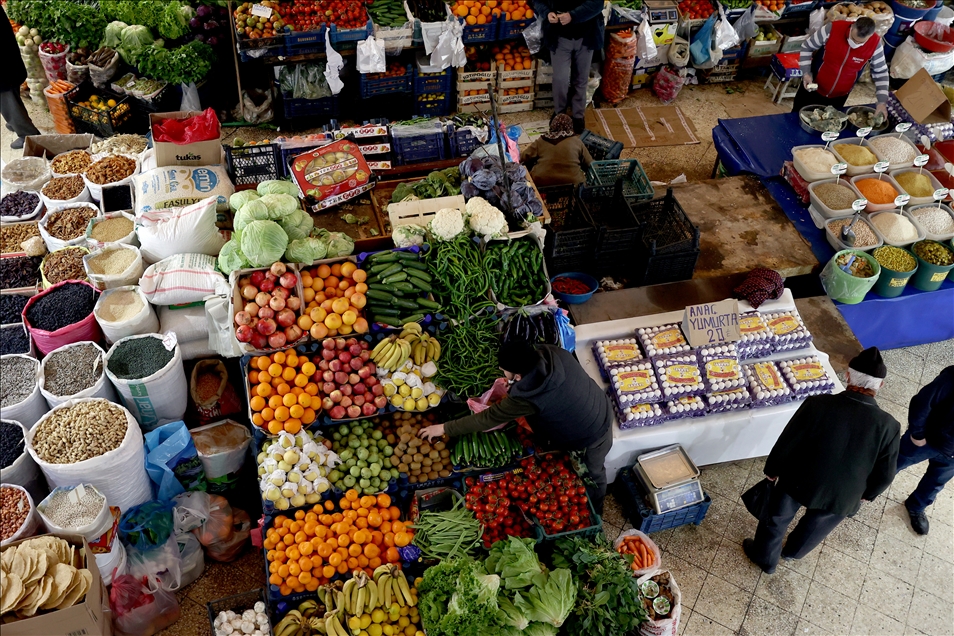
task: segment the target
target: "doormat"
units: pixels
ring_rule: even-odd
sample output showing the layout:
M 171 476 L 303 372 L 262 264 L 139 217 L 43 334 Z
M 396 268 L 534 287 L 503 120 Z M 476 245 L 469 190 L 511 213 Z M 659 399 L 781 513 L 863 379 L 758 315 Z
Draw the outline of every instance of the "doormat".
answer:
M 591 109 L 586 111 L 586 128 L 595 133 L 612 140 L 622 142 L 625 148 L 669 146 L 700 144 L 700 141 L 692 123 L 677 106 L 638 106 L 633 108 L 611 109 Z

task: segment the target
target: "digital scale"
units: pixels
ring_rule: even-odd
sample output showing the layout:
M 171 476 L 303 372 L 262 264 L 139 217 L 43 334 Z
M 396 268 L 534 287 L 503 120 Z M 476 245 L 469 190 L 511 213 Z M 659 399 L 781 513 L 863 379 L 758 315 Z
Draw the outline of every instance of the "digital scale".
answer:
M 635 476 L 648 494 L 646 498 L 657 514 L 669 512 L 702 502 L 705 496 L 698 478 L 701 472 L 686 453 L 681 445 L 675 444 L 652 452 L 639 455 L 632 470 Z
M 674 23 L 678 21 L 678 13 L 676 3 L 671 0 L 647 0 L 644 4 L 649 15 L 649 24 L 670 23 Z

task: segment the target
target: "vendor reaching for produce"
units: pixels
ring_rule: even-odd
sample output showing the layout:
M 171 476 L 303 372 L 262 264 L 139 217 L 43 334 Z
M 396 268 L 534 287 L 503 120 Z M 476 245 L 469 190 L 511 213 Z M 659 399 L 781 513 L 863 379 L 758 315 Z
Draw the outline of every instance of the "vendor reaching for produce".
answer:
M 572 119 L 568 115 L 561 113 L 551 119 L 549 131 L 544 134 L 521 153 L 521 161 L 529 169 L 534 182 L 539 187 L 584 183 L 586 179 L 585 174 L 593 160 L 586 147 L 574 132 Z
M 842 108 L 865 65 L 871 62 L 871 75 L 876 87 L 877 112 L 887 117 L 886 101 L 888 97 L 889 83 L 888 67 L 885 60 L 881 37 L 875 33 L 875 23 L 871 18 L 862 17 L 853 23 L 843 20 L 833 22 L 816 31 L 801 47 L 799 63 L 803 76 L 802 84 L 794 98 L 793 113 L 809 105 L 831 105 L 837 108 Z M 815 83 L 818 88 L 810 91 L 805 87 Z
M 523 341 L 503 343 L 498 354 L 498 363 L 510 385 L 509 396 L 485 411 L 443 424 L 432 425 L 421 429 L 418 434 L 427 440 L 446 434 L 453 437 L 490 429 L 525 416 L 534 431 L 536 443 L 543 448 L 566 451 L 585 450 L 584 461 L 597 489 L 589 492 L 597 513 L 601 514 L 606 489 L 605 458 L 612 444 L 612 410 L 606 393 L 591 379 L 572 355 L 559 347 L 548 345 L 533 346 Z

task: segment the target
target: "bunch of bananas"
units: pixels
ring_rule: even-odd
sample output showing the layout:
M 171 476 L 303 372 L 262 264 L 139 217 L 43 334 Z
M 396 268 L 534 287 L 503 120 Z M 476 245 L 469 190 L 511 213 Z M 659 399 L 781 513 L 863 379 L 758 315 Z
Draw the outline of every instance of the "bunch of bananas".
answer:
M 441 346 L 438 340 L 427 333 L 422 331 L 419 323 L 408 323 L 398 338 L 403 339 L 410 343 L 412 348 L 411 357 L 415 365 L 420 366 L 429 361 L 435 361 L 439 360 L 441 353 Z M 414 326 L 409 328 L 410 324 Z
M 398 335 L 392 335 L 381 340 L 372 351 L 372 359 L 379 368 L 390 371 L 398 370 L 404 365 L 414 352 L 413 346 L 423 343 L 421 350 L 421 356 L 427 356 L 432 360 L 437 360 L 440 355 L 440 346 L 438 342 L 423 332 L 421 325 L 416 322 L 408 322 L 402 326 L 402 332 Z M 415 353 L 415 362 L 418 357 Z
M 355 570 L 352 576 L 339 591 L 332 586 L 324 586 L 318 589 L 319 598 L 330 610 L 324 617 L 328 636 L 419 636 L 424 633 L 417 627 L 420 619 L 416 606 L 417 602 L 416 590 L 411 588 L 402 572 L 390 563 L 379 566 L 370 577 L 363 570 Z M 346 627 L 342 633 L 336 629 Z
M 315 634 L 328 634 L 326 623 L 326 606 L 312 599 L 308 599 L 302 602 L 297 609 L 290 610 L 275 627 L 273 631 L 275 636 L 311 636 Z M 338 586 L 342 585 L 339 581 Z

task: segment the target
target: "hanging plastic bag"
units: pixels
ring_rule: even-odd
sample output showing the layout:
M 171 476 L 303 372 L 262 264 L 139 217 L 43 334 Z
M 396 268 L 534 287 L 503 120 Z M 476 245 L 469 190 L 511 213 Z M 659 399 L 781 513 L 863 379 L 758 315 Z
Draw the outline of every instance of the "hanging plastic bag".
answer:
M 685 83 L 685 69 L 678 69 L 668 66 L 664 66 L 655 75 L 653 81 L 653 92 L 660 100 L 664 104 L 670 104 L 675 100 L 682 87 Z
M 740 41 L 745 41 L 753 38 L 757 36 L 759 29 L 755 19 L 755 10 L 762 5 L 753 4 L 751 8 L 744 13 L 739 17 L 734 26 L 736 32 Z
M 543 24 L 541 16 L 536 16 L 535 21 L 523 31 L 523 36 L 526 43 L 527 47 L 532 55 L 538 55 L 543 47 Z
M 181 559 L 177 540 L 175 535 L 170 533 L 165 542 L 157 547 L 146 551 L 139 550 L 126 544 L 127 556 L 127 572 L 134 576 L 156 578 L 162 590 L 173 591 L 179 589 L 181 585 Z
M 324 74 L 333 95 L 337 95 L 343 87 L 343 83 L 339 76 L 340 71 L 344 65 L 342 56 L 332 47 L 330 40 L 330 29 L 325 31 L 325 42 L 326 66 Z
M 201 527 L 208 518 L 210 513 L 210 496 L 207 492 L 196 491 L 192 492 L 186 492 L 176 496 L 173 500 L 173 525 L 175 534 L 180 535 Z
M 825 25 L 826 17 L 826 9 L 821 7 L 812 11 L 811 12 L 809 18 L 809 26 L 808 33 L 812 34 Z
M 670 64 L 678 68 L 682 68 L 687 66 L 690 58 L 690 53 L 689 42 L 683 38 L 677 35 L 671 44 L 668 53 L 668 60 Z
M 241 553 L 251 533 L 251 521 L 249 515 L 243 510 L 235 509 L 232 523 L 230 527 L 231 533 L 230 538 L 206 546 L 206 553 L 209 558 L 221 562 L 230 562 L 236 559 Z
M 273 100 L 274 94 L 271 87 L 266 90 L 252 89 L 242 91 L 242 100 L 241 109 L 237 108 L 236 111 L 247 123 L 254 124 L 264 123 L 270 121 L 274 118 Z
M 719 20 L 716 26 L 716 30 L 715 45 L 722 51 L 730 49 L 739 44 L 740 40 L 739 35 L 729 22 L 727 17 L 721 4 L 718 4 Z
M 203 468 L 189 432 L 182 420 L 161 426 L 145 434 L 146 454 L 146 470 L 152 482 L 157 499 L 168 500 L 185 491 L 206 490 L 207 486 Z
M 443 70 L 451 66 L 459 68 L 465 66 L 467 62 L 464 46 L 462 42 L 463 26 L 455 20 L 441 32 L 436 46 L 430 55 L 430 64 Z
M 640 24 L 637 30 L 638 34 L 637 52 L 640 59 L 647 60 L 655 58 L 657 54 L 657 48 L 653 36 L 652 29 L 648 20 L 643 20 Z
M 372 73 L 383 73 L 387 71 L 385 57 L 386 55 L 384 47 L 375 37 L 371 36 L 365 40 L 358 43 L 357 48 L 357 60 L 356 64 L 358 72 L 363 74 Z
M 117 636 L 151 636 L 173 624 L 179 619 L 181 610 L 175 595 L 162 589 L 155 579 L 130 575 L 123 575 L 115 578 L 112 582 L 109 593 L 109 604 L 111 609 L 114 632 Z
M 698 67 L 709 62 L 711 57 L 712 42 L 715 25 L 718 16 L 714 12 L 691 38 L 690 50 L 691 58 L 694 66 Z
M 483 393 L 479 398 L 470 398 L 466 401 L 468 406 L 474 414 L 480 413 L 503 400 L 508 394 L 508 384 L 506 378 L 497 378 L 491 388 Z M 524 417 L 521 416 L 516 420 L 519 425 L 530 431 L 530 426 Z M 487 430 L 492 431 L 502 428 L 507 425 L 505 424 Z
M 201 102 L 195 82 L 190 82 L 188 83 L 182 83 L 181 86 L 182 98 L 180 104 L 180 111 L 202 111 Z
M 562 346 L 567 352 L 574 352 L 576 345 L 576 337 L 575 330 L 570 321 L 567 310 L 559 309 L 555 315 L 556 322 L 560 335 Z

